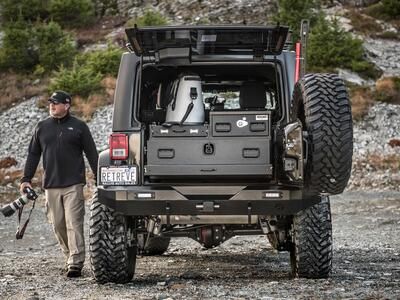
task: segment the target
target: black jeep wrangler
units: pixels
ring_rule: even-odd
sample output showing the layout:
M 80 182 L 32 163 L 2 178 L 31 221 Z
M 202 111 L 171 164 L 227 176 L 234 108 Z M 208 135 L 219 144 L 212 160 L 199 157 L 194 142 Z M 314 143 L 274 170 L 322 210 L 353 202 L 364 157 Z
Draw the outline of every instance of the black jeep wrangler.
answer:
M 90 259 L 93 273 L 96 281 L 122 283 L 130 281 L 134 274 L 137 255 L 159 255 L 166 251 L 172 237 L 190 237 L 207 248 L 215 247 L 236 235 L 266 235 L 274 249 L 290 252 L 293 275 L 310 278 L 323 278 L 329 276 L 332 266 L 332 229 L 329 196 L 343 192 L 350 176 L 352 159 L 352 123 L 351 108 L 345 86 L 336 74 L 308 74 L 297 80 L 298 66 L 295 52 L 289 50 L 288 28 L 284 26 L 179 26 L 171 27 L 126 28 L 129 52 L 122 55 L 115 97 L 112 132 L 109 142 L 109 149 L 100 153 L 98 175 L 98 189 L 91 206 L 90 229 Z

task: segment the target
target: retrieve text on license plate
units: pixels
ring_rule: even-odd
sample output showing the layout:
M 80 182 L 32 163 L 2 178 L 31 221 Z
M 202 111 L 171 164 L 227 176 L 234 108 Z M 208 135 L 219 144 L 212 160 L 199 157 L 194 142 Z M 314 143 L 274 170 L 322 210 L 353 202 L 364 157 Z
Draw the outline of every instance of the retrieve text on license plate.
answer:
M 102 185 L 135 185 L 137 182 L 137 167 L 101 167 L 100 177 L 100 181 Z

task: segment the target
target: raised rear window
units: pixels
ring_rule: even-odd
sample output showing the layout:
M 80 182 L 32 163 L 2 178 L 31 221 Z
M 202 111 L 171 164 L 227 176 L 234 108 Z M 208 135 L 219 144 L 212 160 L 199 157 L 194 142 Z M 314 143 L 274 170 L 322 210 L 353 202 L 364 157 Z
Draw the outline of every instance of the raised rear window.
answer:
M 132 49 L 138 56 L 154 56 L 156 60 L 160 60 L 164 58 L 179 57 L 188 57 L 193 60 L 204 56 L 224 54 L 225 55 L 251 55 L 259 60 L 266 55 L 279 55 L 284 48 L 288 33 L 288 27 L 282 26 L 169 26 L 165 27 L 129 28 L 125 30 Z

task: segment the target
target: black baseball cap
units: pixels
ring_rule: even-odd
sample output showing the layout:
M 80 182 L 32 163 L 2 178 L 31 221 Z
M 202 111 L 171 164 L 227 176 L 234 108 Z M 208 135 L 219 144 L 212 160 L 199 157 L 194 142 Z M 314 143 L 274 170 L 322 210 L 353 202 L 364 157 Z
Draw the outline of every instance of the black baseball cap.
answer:
M 72 100 L 71 96 L 67 93 L 63 91 L 59 90 L 52 93 L 48 100 L 49 102 L 58 103 L 71 104 Z

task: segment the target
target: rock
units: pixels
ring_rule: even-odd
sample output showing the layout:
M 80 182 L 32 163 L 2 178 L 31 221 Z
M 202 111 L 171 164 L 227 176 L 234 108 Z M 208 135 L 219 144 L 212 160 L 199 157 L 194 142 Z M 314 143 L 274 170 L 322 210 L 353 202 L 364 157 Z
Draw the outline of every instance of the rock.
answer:
M 342 4 L 348 6 L 362 7 L 366 7 L 379 2 L 379 0 L 337 0 Z
M 368 81 L 362 78 L 356 73 L 352 72 L 349 70 L 342 69 L 338 69 L 338 75 L 344 80 L 348 82 L 353 83 L 359 85 L 367 85 L 371 86 L 375 84 L 376 83 L 371 80 Z
M 188 271 L 180 275 L 181 278 L 186 279 L 201 279 L 202 277 L 202 275 L 198 273 L 190 271 Z
M 364 47 L 367 51 L 369 59 L 379 67 L 384 72 L 383 76 L 400 76 L 400 41 L 386 40 L 366 38 L 364 41 Z
M 241 24 L 245 23 L 252 24 L 266 24 L 276 12 L 276 2 L 271 0 L 260 1 L 256 0 L 249 0 L 245 2 L 241 0 L 225 1 L 219 1 L 177 0 L 166 0 L 162 1 L 156 1 L 152 3 L 151 9 L 160 13 L 169 20 L 171 24 L 183 24 L 190 25 L 199 23 L 230 24 Z M 132 1 L 123 7 L 119 7 L 119 11 L 128 12 L 129 17 L 136 18 L 144 14 L 146 10 L 150 7 L 149 3 L 145 3 L 141 6 L 132 4 Z

